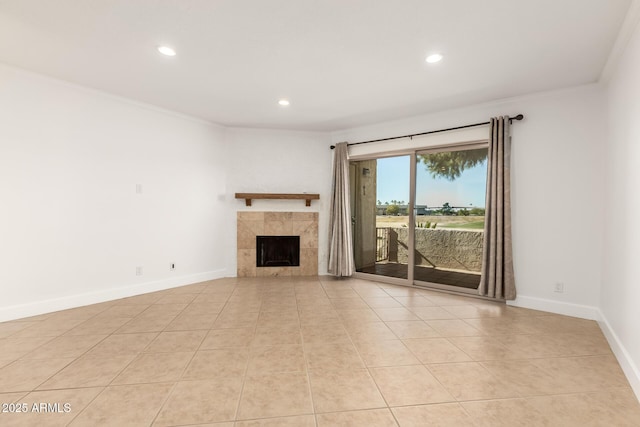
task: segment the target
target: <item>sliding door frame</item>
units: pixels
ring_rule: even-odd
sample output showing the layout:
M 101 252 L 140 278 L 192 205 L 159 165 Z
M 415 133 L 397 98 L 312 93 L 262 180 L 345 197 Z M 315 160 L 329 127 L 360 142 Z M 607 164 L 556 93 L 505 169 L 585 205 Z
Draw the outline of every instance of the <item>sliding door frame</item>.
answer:
M 391 284 L 423 289 L 427 289 L 478 296 L 477 289 L 472 289 L 431 282 L 418 281 L 414 279 L 415 261 L 415 218 L 416 214 L 415 207 L 416 195 L 417 159 L 418 153 L 434 153 L 452 151 L 461 151 L 488 147 L 488 139 L 479 141 L 471 141 L 413 148 L 400 150 L 393 150 L 365 155 L 349 157 L 349 161 L 375 160 L 384 158 L 406 156 L 410 157 L 410 187 L 408 211 L 409 215 L 409 220 L 407 274 L 407 279 L 393 277 L 361 272 L 355 272 L 354 277 Z
M 417 169 L 416 162 L 416 151 L 413 151 L 410 155 L 410 188 L 408 212 L 409 216 L 408 243 L 408 266 L 407 279 L 410 284 L 415 284 L 414 278 L 415 250 L 415 210 L 416 188 L 416 173 Z

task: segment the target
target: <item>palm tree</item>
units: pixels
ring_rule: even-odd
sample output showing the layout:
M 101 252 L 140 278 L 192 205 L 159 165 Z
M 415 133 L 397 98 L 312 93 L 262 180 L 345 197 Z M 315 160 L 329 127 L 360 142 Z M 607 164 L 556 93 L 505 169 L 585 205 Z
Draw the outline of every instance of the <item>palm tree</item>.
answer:
M 487 158 L 488 151 L 485 147 L 481 149 L 424 154 L 418 156 L 421 162 L 426 165 L 427 170 L 430 172 L 433 178 L 440 177 L 453 181 L 460 176 L 465 169 L 472 168 L 485 162 Z

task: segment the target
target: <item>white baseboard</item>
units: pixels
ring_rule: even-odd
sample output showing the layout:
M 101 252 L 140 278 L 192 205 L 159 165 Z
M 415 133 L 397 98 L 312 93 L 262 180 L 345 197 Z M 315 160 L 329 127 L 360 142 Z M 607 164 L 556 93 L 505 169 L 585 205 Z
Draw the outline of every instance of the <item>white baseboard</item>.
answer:
M 604 315 L 604 314 L 600 312 L 600 317 L 599 324 L 611 348 L 634 392 L 640 402 L 640 370 L 633 360 Z
M 534 297 L 524 296 L 519 296 L 513 301 L 507 301 L 507 305 L 518 307 L 539 310 L 564 315 L 592 320 L 600 320 L 601 313 L 597 307 L 570 303 Z
M 226 269 L 212 271 L 185 276 L 175 277 L 167 279 L 121 287 L 43 300 L 5 307 L 0 307 L 0 322 L 18 319 L 61 310 L 89 305 L 166 289 L 226 277 Z

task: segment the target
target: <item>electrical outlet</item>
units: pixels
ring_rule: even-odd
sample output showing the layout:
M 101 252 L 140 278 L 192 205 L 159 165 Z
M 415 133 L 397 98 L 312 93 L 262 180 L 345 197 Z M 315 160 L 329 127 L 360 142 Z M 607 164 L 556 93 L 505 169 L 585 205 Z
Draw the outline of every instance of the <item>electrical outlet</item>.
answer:
M 170 270 L 175 270 L 176 266 L 175 263 L 171 263 L 170 266 Z
M 554 284 L 554 292 L 559 293 L 564 293 L 564 285 L 562 282 L 558 282 Z
M 143 275 L 143 267 L 141 266 L 137 266 L 135 272 L 136 270 L 136 276 L 140 276 Z

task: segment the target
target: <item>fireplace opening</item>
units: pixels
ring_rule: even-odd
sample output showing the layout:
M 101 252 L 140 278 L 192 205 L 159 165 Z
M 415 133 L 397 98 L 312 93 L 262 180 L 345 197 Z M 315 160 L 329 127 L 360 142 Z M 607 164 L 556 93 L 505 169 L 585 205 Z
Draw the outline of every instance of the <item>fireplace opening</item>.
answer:
M 300 236 L 256 236 L 256 253 L 257 257 L 256 262 L 256 267 L 300 266 Z

